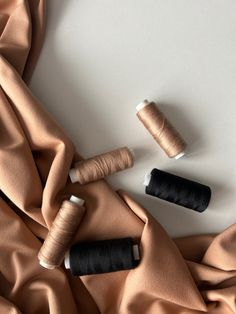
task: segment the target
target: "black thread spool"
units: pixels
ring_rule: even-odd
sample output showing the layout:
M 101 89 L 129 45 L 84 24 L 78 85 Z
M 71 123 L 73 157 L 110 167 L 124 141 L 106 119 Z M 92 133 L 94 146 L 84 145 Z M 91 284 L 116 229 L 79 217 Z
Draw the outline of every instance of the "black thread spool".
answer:
M 65 261 L 65 268 L 70 269 L 72 274 L 75 276 L 81 276 L 86 275 L 99 274 L 124 270 L 128 270 L 134 268 L 138 265 L 140 258 L 138 245 L 134 244 L 132 238 L 124 238 L 122 239 L 117 239 L 98 241 L 90 242 L 78 243 L 72 246 L 66 256 Z
M 144 185 L 146 185 L 145 193 L 181 206 L 191 209 L 195 211 L 202 212 L 208 207 L 211 197 L 211 190 L 208 186 L 171 174 L 157 169 L 153 169 L 150 174 L 146 175 Z

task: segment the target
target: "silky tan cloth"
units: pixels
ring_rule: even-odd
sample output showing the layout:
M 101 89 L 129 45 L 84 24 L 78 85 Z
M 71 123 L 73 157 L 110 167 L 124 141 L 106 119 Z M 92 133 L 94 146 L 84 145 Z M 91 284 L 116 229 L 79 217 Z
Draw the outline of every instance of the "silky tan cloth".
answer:
M 154 218 L 123 191 L 116 193 L 104 180 L 82 186 L 69 183 L 68 173 L 72 163 L 80 158 L 73 144 L 60 127 L 48 114 L 31 92 L 25 83 L 29 80 L 41 46 L 44 29 L 44 0 L 22 1 L 0 0 L 0 80 L 1 84 L 0 97 L 0 187 L 1 191 L 0 204 L 0 313 L 59 314 L 96 314 L 100 313 L 115 314 L 178 314 L 201 313 L 230 314 L 236 312 L 235 298 L 236 294 L 236 226 L 232 226 L 218 236 L 198 236 L 172 240 Z M 43 269 L 38 263 L 37 254 L 64 198 L 72 194 L 76 195 L 86 200 L 86 212 L 74 241 L 95 240 L 130 236 L 136 239 L 141 239 L 140 245 L 142 258 L 139 266 L 133 270 L 92 276 L 74 277 L 62 267 L 54 270 Z

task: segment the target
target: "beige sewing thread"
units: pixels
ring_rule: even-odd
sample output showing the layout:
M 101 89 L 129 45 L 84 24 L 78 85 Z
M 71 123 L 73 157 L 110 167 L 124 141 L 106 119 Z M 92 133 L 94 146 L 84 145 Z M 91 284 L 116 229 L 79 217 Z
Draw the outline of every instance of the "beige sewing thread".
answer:
M 74 165 L 74 168 L 71 169 L 69 175 L 72 182 L 79 182 L 80 184 L 84 184 L 104 178 L 107 176 L 125 169 L 132 167 L 134 163 L 134 155 L 127 147 L 123 147 L 110 152 L 99 155 L 79 162 Z
M 60 266 L 71 243 L 81 221 L 85 211 L 84 204 L 83 200 L 74 196 L 71 196 L 70 200 L 64 200 L 59 211 L 38 254 L 38 257 L 40 265 L 46 268 L 51 269 Z
M 156 141 L 162 148 L 170 158 L 180 159 L 185 153 L 186 144 L 180 135 L 170 123 L 166 118 L 162 112 L 158 109 L 154 102 L 149 103 L 146 99 L 136 107 L 137 113 L 136 113 L 139 119 L 147 129 Z

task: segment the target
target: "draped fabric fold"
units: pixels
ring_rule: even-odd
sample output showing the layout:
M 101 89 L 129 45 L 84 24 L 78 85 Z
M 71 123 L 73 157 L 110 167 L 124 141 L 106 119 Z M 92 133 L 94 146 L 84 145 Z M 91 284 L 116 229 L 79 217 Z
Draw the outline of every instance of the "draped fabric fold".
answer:
M 82 186 L 70 183 L 68 173 L 72 163 L 79 159 L 74 145 L 54 119 L 45 111 L 39 101 L 34 97 L 26 84 L 30 78 L 38 56 L 42 42 L 45 22 L 45 0 L 0 0 L 0 184 L 0 313 L 45 313 L 120 314 L 174 314 L 203 313 L 226 314 L 236 313 L 236 226 L 234 225 L 218 235 L 195 236 L 181 239 L 172 240 L 153 217 L 124 191 L 116 192 L 103 180 Z M 74 277 L 62 267 L 54 270 L 43 269 L 38 263 L 37 254 L 59 208 L 62 200 L 71 194 L 84 198 L 86 203 L 86 213 L 76 235 L 74 242 L 124 237 L 128 236 L 140 240 L 141 254 L 141 263 L 135 270 L 113 273 L 80 277 Z

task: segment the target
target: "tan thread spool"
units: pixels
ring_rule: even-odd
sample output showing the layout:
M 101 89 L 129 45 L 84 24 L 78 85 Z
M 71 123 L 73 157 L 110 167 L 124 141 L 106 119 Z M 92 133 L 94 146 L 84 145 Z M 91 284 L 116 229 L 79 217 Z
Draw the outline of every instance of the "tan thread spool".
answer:
M 170 158 L 178 159 L 185 155 L 186 144 L 180 135 L 176 130 L 170 123 L 166 118 L 162 112 L 158 109 L 154 102 L 149 102 L 145 100 L 136 107 L 137 112 L 137 116 L 156 141 Z
M 102 154 L 86 160 L 81 161 L 75 164 L 74 167 L 70 170 L 69 175 L 72 182 L 79 182 L 80 184 L 84 184 L 104 178 L 112 174 L 128 168 L 132 167 L 134 163 L 134 155 L 132 151 L 126 147 L 124 147 L 112 151 L 107 153 Z
M 44 267 L 49 269 L 53 269 L 61 264 L 70 245 L 81 221 L 85 211 L 84 204 L 83 200 L 75 196 L 71 196 L 70 200 L 65 200 L 62 204 L 60 209 L 39 252 L 38 257 L 40 265 Z

